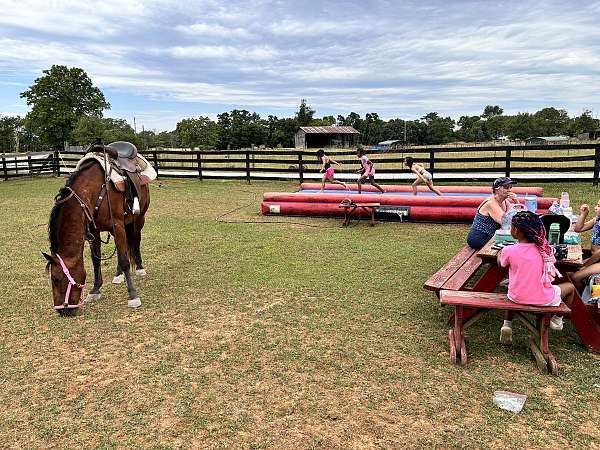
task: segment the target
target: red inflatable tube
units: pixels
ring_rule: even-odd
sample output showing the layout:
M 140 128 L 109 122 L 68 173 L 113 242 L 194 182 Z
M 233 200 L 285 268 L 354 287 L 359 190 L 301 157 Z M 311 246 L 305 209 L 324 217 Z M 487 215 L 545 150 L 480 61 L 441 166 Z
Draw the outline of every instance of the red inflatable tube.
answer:
M 428 206 L 441 208 L 450 207 L 470 207 L 477 208 L 484 199 L 481 197 L 454 197 L 450 195 L 440 197 L 436 196 L 390 195 L 391 194 L 370 194 L 366 195 L 358 194 L 353 194 L 342 191 L 338 193 L 308 193 L 298 192 L 294 193 L 274 192 L 269 192 L 265 193 L 263 198 L 264 202 L 281 203 L 297 202 L 304 203 L 333 203 L 338 204 L 344 200 L 349 199 L 357 203 L 364 202 L 375 202 L 383 205 L 404 206 Z M 537 198 L 538 205 L 538 209 L 548 209 L 555 199 L 554 198 Z M 524 203 L 522 197 L 520 202 Z
M 261 207 L 262 213 L 266 215 L 312 216 L 327 217 L 340 217 L 344 215 L 343 208 L 339 208 L 339 204 L 331 203 L 284 202 L 273 202 L 263 201 Z M 476 208 L 468 207 L 443 207 L 421 206 L 411 206 L 405 208 L 407 213 L 402 220 L 419 221 L 442 222 L 464 222 L 468 223 L 472 222 L 476 212 Z M 367 213 L 358 207 L 353 213 L 353 217 L 367 217 Z M 538 214 L 547 213 L 547 210 L 537 210 Z
M 436 185 L 435 187 L 444 193 L 460 192 L 461 193 L 481 193 L 492 194 L 491 186 L 440 186 Z M 512 191 L 518 194 L 543 196 L 543 188 L 537 187 L 527 187 L 514 185 Z M 385 185 L 381 186 L 388 192 L 412 192 L 412 185 Z M 301 189 L 321 190 L 321 184 L 319 183 L 301 183 Z M 344 186 L 333 184 L 326 184 L 324 189 L 331 190 L 344 190 Z M 375 192 L 379 190 L 368 184 L 362 185 L 362 190 L 370 192 Z M 418 192 L 429 192 L 428 186 L 418 186 Z M 347 184 L 352 191 L 358 189 L 356 184 Z

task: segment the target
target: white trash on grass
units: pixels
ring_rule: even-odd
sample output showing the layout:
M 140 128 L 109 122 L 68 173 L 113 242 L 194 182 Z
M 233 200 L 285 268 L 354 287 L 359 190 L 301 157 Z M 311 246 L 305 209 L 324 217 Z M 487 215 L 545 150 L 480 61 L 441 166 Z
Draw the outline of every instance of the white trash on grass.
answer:
M 522 409 L 527 397 L 526 395 L 511 392 L 507 391 L 495 391 L 493 399 L 494 403 L 500 408 L 506 410 L 516 413 L 519 413 Z

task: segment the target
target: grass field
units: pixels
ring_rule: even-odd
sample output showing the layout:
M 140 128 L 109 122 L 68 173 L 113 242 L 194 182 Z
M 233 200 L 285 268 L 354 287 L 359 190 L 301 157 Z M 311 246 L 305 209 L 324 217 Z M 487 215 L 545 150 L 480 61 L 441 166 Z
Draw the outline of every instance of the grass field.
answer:
M 0 448 L 394 448 L 405 447 L 600 448 L 600 357 L 585 351 L 569 322 L 563 332 L 553 332 L 549 341 L 564 372 L 557 378 L 538 373 L 528 351 L 526 329 L 515 323 L 515 345 L 508 349 L 497 344 L 501 316 L 492 314 L 469 330 L 470 363 L 464 369 L 450 365 L 446 343 L 448 311 L 439 306 L 433 294 L 422 289 L 423 282 L 464 245 L 467 225 L 447 225 L 382 223 L 372 228 L 363 223 L 342 230 L 340 220 L 261 217 L 258 213 L 262 191 L 296 190 L 290 183 L 163 181 L 154 183 L 142 246 L 148 277 L 136 280 L 143 304 L 139 310 L 128 310 L 125 286 L 110 285 L 115 259 L 104 265 L 104 297 L 73 318 L 63 318 L 54 313 L 40 250 L 48 249 L 46 225 L 53 197 L 64 181 L 53 177 L 0 182 L 0 298 Z M 491 399 L 497 388 L 528 395 L 524 410 L 517 415 L 496 408 Z M 568 189 L 574 204 L 597 202 L 600 193 L 587 184 L 545 186 L 548 195 Z M 247 224 L 240 221 L 288 222 Z M 215 217 L 242 206 L 220 220 Z

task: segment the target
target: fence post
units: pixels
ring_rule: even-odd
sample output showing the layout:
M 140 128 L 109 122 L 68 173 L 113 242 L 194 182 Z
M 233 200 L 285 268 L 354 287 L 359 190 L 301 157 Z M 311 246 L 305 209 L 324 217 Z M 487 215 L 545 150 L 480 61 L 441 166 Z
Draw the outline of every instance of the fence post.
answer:
M 16 155 L 14 158 L 15 174 L 17 177 L 18 175 L 18 158 Z
M 159 170 L 158 162 L 157 153 L 155 148 L 152 153 L 153 155 L 153 162 L 154 168 L 158 176 L 158 168 Z
M 203 180 L 202 171 L 202 163 L 201 152 L 199 149 L 197 152 L 197 162 L 198 178 L 201 182 Z
M 248 184 L 250 184 L 250 151 L 248 150 L 246 150 L 246 179 Z
M 303 184 L 304 180 L 303 175 L 304 177 L 303 171 L 304 173 L 303 164 L 302 153 L 300 150 L 297 155 L 298 159 L 298 164 L 299 178 L 299 182 Z
M 506 177 L 510 177 L 511 161 L 511 157 L 512 151 L 511 149 L 507 149 L 506 151 L 505 158 L 505 175 Z
M 429 161 L 429 170 L 433 176 L 434 173 L 435 167 L 435 150 L 433 149 L 430 150 Z
M 597 186 L 598 184 L 599 175 L 600 169 L 600 146 L 596 146 L 595 149 L 595 162 L 594 167 L 593 182 L 593 186 Z
M 31 156 L 29 153 L 27 157 L 28 171 L 28 173 L 31 177 L 32 173 L 32 161 Z
M 61 175 L 60 170 L 59 151 L 60 150 L 56 149 L 54 151 L 54 159 L 56 175 L 58 177 L 62 176 Z
M 4 176 L 4 181 L 8 180 L 8 175 L 6 161 L 6 156 L 4 153 L 2 156 L 2 164 Z

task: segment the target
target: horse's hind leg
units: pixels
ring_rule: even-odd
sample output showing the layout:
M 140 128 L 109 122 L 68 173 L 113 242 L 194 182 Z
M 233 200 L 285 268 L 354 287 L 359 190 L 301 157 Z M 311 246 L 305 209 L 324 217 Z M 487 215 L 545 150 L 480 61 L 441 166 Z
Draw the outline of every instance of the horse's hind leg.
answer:
M 141 301 L 133 284 L 130 272 L 130 264 L 128 254 L 128 250 L 127 239 L 124 227 L 122 224 L 117 223 L 115 226 L 115 243 L 117 248 L 119 268 L 123 273 L 127 285 L 128 293 L 128 306 L 134 308 L 141 306 Z
M 136 276 L 145 276 L 146 272 L 144 268 L 141 253 L 141 231 L 144 225 L 145 219 L 142 215 L 142 217 L 137 218 L 134 224 L 132 224 L 133 230 L 133 240 L 134 258 L 136 266 Z
M 100 289 L 103 283 L 102 275 L 101 270 L 101 242 L 99 232 L 96 232 L 90 246 L 92 260 L 94 272 L 94 283 L 93 287 L 87 296 L 85 302 L 89 302 L 101 299 L 101 293 Z

